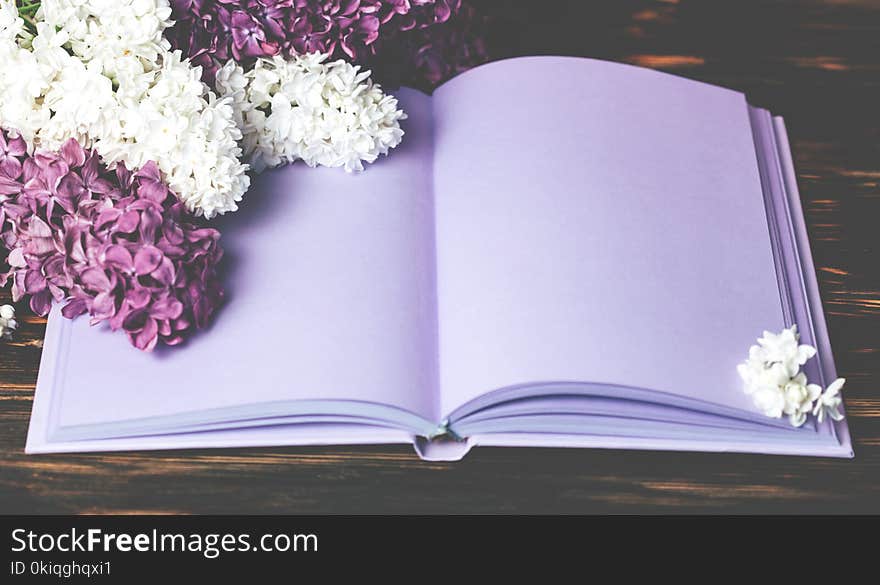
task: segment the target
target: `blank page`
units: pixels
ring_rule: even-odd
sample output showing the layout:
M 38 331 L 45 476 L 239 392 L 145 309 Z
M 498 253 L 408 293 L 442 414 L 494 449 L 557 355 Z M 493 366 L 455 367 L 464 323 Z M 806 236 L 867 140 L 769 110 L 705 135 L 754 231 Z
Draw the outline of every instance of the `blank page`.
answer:
M 88 318 L 62 322 L 66 344 L 61 371 L 58 423 L 62 425 L 92 424 L 273 401 L 330 399 L 364 401 L 397 406 L 433 421 L 437 416 L 434 258 L 431 189 L 431 115 L 429 98 L 413 90 L 400 94 L 402 107 L 409 113 L 404 142 L 397 150 L 360 174 L 348 174 L 337 168 L 311 169 L 300 163 L 263 173 L 246 196 L 239 212 L 216 220 L 226 252 L 228 302 L 217 314 L 209 331 L 195 336 L 184 347 L 162 348 L 148 355 L 131 347 L 122 334 L 88 327 Z
M 763 329 L 780 330 L 784 322 L 746 101 L 740 93 L 632 66 L 575 58 L 539 57 L 504 61 L 477 68 L 452 80 L 435 92 L 435 188 L 441 403 L 444 414 L 491 389 L 547 381 L 584 381 L 624 385 L 677 394 L 752 411 L 751 399 L 743 393 L 735 368 Z

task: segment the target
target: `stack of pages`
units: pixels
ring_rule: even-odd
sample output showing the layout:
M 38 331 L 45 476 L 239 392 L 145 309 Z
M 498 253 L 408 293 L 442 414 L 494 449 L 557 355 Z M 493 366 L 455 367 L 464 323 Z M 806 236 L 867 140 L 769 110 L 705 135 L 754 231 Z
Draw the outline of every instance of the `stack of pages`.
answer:
M 836 376 L 783 121 L 749 105 L 742 93 L 631 66 L 578 58 L 536 57 L 507 60 L 476 68 L 441 86 L 431 97 L 407 88 L 396 94 L 408 117 L 403 145 L 359 175 L 295 165 L 262 174 L 238 213 L 215 220 L 224 235 L 228 301 L 209 330 L 180 347 L 142 353 L 86 319 L 66 320 L 56 306 L 49 319 L 26 451 L 33 453 L 79 451 L 319 444 L 412 443 L 425 459 L 456 459 L 476 445 L 630 448 L 853 456 L 846 421 L 808 419 L 801 428 L 764 415 L 744 392 L 736 367 L 759 335 L 797 324 L 802 341 L 819 349 L 804 369 L 810 381 L 826 387 Z

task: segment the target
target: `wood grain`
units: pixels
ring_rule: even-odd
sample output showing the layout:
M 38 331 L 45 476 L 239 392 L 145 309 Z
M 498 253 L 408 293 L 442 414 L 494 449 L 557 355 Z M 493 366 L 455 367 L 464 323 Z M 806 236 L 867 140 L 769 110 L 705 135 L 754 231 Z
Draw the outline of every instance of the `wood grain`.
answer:
M 864 0 L 714 2 L 705 0 L 611 2 L 477 2 L 494 16 L 490 39 L 497 55 L 560 54 L 591 56 L 656 68 L 747 92 L 753 103 L 785 116 L 791 136 L 803 202 L 838 368 L 848 380 L 845 397 L 856 453 L 854 460 L 719 454 L 547 449 L 476 449 L 461 463 L 425 463 L 416 458 L 408 447 L 292 448 L 43 456 L 24 456 L 23 450 L 45 323 L 20 308 L 22 325 L 14 343 L 0 346 L 0 513 L 150 513 L 607 512 L 811 512 L 815 513 L 880 512 L 880 197 L 880 3 Z

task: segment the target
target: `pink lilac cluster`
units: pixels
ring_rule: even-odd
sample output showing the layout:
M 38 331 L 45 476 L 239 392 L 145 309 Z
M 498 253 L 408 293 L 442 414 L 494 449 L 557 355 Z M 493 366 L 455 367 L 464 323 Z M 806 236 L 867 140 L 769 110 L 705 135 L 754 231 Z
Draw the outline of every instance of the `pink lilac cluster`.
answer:
M 134 173 L 121 163 L 113 171 L 106 169 L 95 152 L 85 150 L 73 139 L 67 141 L 59 152 L 38 151 L 28 156 L 24 141 L 5 132 L 0 135 L 0 238 L 8 250 L 9 271 L 0 277 L 0 285 L 11 279 L 14 300 L 29 296 L 31 309 L 38 315 L 47 315 L 53 300 L 66 303 L 61 312 L 70 319 L 88 312 L 93 324 L 106 321 L 111 329 L 125 331 L 133 345 L 149 352 L 159 343 L 178 345 L 195 329 L 204 327 L 224 296 L 216 272 L 222 253 L 217 230 L 196 225 L 184 206 L 162 181 L 157 167 L 152 161 Z
M 383 39 L 392 38 L 402 32 L 428 27 L 449 20 L 459 7 L 461 0 L 171 0 L 175 25 L 165 32 L 174 47 L 180 49 L 196 64 L 202 66 L 206 81 L 212 81 L 218 67 L 231 58 L 243 64 L 256 58 L 313 52 L 329 53 L 332 58 L 343 58 L 360 63 L 370 59 Z

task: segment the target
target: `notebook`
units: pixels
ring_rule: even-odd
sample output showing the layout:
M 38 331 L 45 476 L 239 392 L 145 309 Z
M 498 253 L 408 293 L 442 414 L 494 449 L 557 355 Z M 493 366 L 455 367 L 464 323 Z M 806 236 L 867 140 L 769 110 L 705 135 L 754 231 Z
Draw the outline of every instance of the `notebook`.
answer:
M 760 334 L 798 324 L 802 341 L 819 349 L 804 369 L 810 381 L 826 387 L 836 376 L 783 120 L 749 104 L 739 92 L 633 66 L 581 58 L 528 56 L 476 67 L 441 86 L 432 96 L 404 88 L 396 94 L 407 115 L 403 145 L 359 175 L 296 164 L 260 175 L 237 213 L 215 220 L 224 237 L 227 301 L 209 328 L 182 346 L 144 353 L 87 319 L 66 320 L 56 306 L 49 317 L 26 449 L 29 453 L 287 445 L 409 443 L 425 459 L 459 459 L 475 446 L 582 447 L 788 454 L 852 457 L 847 421 L 809 419 L 801 428 L 763 415 L 744 392 L 736 368 Z

